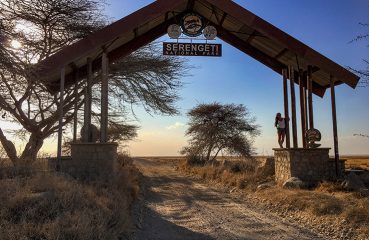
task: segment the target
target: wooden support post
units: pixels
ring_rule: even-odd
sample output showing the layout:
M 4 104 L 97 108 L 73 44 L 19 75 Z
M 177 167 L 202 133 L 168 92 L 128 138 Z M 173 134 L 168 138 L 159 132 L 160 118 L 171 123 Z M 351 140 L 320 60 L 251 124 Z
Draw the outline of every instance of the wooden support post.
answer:
M 304 91 L 304 114 L 305 128 L 305 132 L 306 133 L 308 129 L 309 129 L 308 120 L 308 94 L 307 90 L 308 90 L 307 72 L 306 71 L 303 75 Z M 308 146 L 307 143 L 307 139 L 306 142 L 306 147 Z M 306 134 L 305 135 L 305 139 L 306 138 Z
M 284 102 L 284 114 L 286 121 L 285 120 L 286 126 L 286 148 L 290 148 L 290 138 L 289 119 L 288 94 L 288 79 L 287 81 L 288 75 L 288 69 L 284 69 L 282 70 L 283 80 L 283 84 Z
M 313 104 L 313 99 L 312 88 L 313 84 L 312 75 L 312 66 L 308 66 L 307 85 L 308 83 L 308 93 L 309 111 L 309 128 L 312 129 L 314 128 L 314 121 Z
M 102 143 L 106 143 L 107 141 L 108 120 L 108 69 L 108 61 L 107 54 L 104 52 L 102 55 L 102 73 L 101 94 L 101 123 L 100 132 L 101 134 L 100 139 Z
M 91 118 L 92 110 L 91 112 L 92 106 L 92 85 L 93 77 L 92 66 L 92 62 L 91 58 L 87 58 L 87 65 L 88 69 L 87 78 L 84 96 L 84 134 L 85 138 L 84 141 L 86 142 L 90 142 L 91 130 L 90 126 L 91 124 Z
M 73 142 L 76 142 L 77 140 L 77 134 L 78 116 L 78 81 L 78 70 L 75 71 L 75 75 L 74 94 L 74 101 L 75 99 L 74 107 L 74 111 L 73 128 Z
M 59 104 L 58 108 L 59 116 L 58 136 L 57 149 L 57 156 L 56 171 L 60 171 L 61 169 L 62 146 L 62 140 L 63 122 L 63 118 L 64 112 L 63 114 L 64 102 L 64 95 L 65 75 L 65 68 L 64 66 L 61 70 L 60 81 L 60 87 Z
M 331 96 L 332 114 L 333 129 L 334 141 L 334 149 L 335 163 L 336 177 L 338 177 L 338 164 L 339 158 L 338 139 L 337 121 L 336 108 L 335 89 L 334 80 L 333 76 L 330 76 L 330 80 Z
M 305 111 L 304 102 L 305 96 L 304 91 L 303 74 L 301 70 L 300 69 L 298 78 L 299 82 L 299 88 L 300 102 L 300 106 L 301 124 L 302 142 L 303 148 L 306 148 L 305 129 L 306 129 L 305 118 Z
M 298 148 L 297 128 L 296 119 L 296 106 L 295 87 L 294 67 L 289 67 L 289 74 L 290 84 L 291 100 L 291 104 L 292 122 L 292 126 L 293 144 L 293 148 Z

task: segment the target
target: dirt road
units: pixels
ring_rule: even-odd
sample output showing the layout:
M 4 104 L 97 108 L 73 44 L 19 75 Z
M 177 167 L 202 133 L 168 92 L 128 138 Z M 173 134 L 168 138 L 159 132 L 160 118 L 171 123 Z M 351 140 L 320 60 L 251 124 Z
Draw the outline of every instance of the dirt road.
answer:
M 139 228 L 133 237 L 138 240 L 169 240 L 218 239 L 225 240 L 230 239 L 234 240 L 241 239 L 323 239 L 304 227 L 264 211 L 237 197 L 224 191 L 210 187 L 206 184 L 198 180 L 183 175 L 174 169 L 174 165 L 164 161 L 159 161 L 140 159 L 136 159 L 135 164 L 141 170 L 144 175 L 144 182 L 145 186 L 143 206 L 141 215 L 142 221 Z

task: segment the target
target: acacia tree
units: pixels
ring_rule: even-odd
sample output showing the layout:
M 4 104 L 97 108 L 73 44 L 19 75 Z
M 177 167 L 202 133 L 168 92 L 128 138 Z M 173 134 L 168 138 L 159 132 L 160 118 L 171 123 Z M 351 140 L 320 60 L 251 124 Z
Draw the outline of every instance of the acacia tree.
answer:
M 0 5 L 0 37 L 1 43 L 0 50 L 2 55 L 0 59 L 0 109 L 3 120 L 18 123 L 22 128 L 11 133 L 26 141 L 26 145 L 21 153 L 17 153 L 14 143 L 7 138 L 5 130 L 0 127 L 0 140 L 8 156 L 15 165 L 26 165 L 32 163 L 37 158 L 37 154 L 42 146 L 45 138 L 53 135 L 57 130 L 58 111 L 59 99 L 57 94 L 50 95 L 43 84 L 37 80 L 37 76 L 34 75 L 33 66 L 58 51 L 63 47 L 71 44 L 106 25 L 106 17 L 102 14 L 103 6 L 100 1 L 86 0 L 1 0 Z M 142 104 L 147 111 L 152 111 L 156 113 L 173 114 L 177 112 L 175 103 L 178 98 L 177 91 L 181 84 L 179 80 L 183 75 L 186 68 L 183 61 L 176 58 L 171 58 L 160 56 L 151 51 L 154 46 L 148 46 L 113 64 L 110 73 L 110 94 L 115 101 L 110 101 L 110 111 L 113 116 L 110 126 L 120 126 L 119 130 L 124 130 L 124 122 L 126 118 L 118 117 L 124 112 L 127 105 Z M 74 107 L 80 108 L 83 103 L 83 96 L 85 81 L 80 81 L 77 97 L 73 94 L 73 89 L 69 88 L 65 90 L 64 121 L 62 126 L 67 127 L 73 118 Z M 99 86 L 95 84 L 93 95 L 96 103 L 99 96 Z M 17 48 L 11 41 L 16 41 L 21 44 L 21 48 Z M 127 136 L 135 136 L 131 131 Z M 97 117 L 95 121 L 100 121 Z
M 209 104 L 200 104 L 188 112 L 189 119 L 189 127 L 185 134 L 190 137 L 189 142 L 189 146 L 183 148 L 181 152 L 182 154 L 198 156 L 206 161 L 210 161 L 215 160 L 220 151 L 224 151 L 228 154 L 234 155 L 236 154 L 245 157 L 249 157 L 253 152 L 253 138 L 259 134 L 259 126 L 255 124 L 255 119 L 251 117 L 249 112 L 244 105 L 226 104 L 221 104 L 216 102 Z

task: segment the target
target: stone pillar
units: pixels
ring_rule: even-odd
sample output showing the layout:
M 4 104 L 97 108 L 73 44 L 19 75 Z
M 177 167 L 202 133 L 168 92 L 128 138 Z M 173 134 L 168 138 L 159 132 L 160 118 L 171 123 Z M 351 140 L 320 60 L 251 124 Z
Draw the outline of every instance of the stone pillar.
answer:
M 329 152 L 330 148 L 322 148 L 310 149 L 298 148 L 296 149 L 274 149 L 275 167 L 275 179 L 278 184 L 283 184 L 287 180 L 292 177 L 296 177 L 303 181 L 310 182 L 317 182 L 323 180 L 330 180 L 332 176 L 332 164 L 330 164 Z
M 99 175 L 102 176 L 108 176 L 117 169 L 117 151 L 118 143 L 71 143 L 71 154 L 73 165 L 73 169 L 71 174 L 76 176 L 93 178 Z

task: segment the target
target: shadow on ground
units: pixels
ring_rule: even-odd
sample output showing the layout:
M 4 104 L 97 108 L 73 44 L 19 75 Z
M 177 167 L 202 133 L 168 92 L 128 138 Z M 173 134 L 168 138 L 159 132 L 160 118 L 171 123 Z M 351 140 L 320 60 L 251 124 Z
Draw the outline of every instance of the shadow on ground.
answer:
M 200 233 L 194 232 L 186 228 L 177 225 L 171 222 L 164 219 L 161 215 L 149 208 L 145 207 L 144 211 L 145 215 L 144 223 L 142 227 L 135 235 L 135 240 L 215 240 L 211 237 Z

